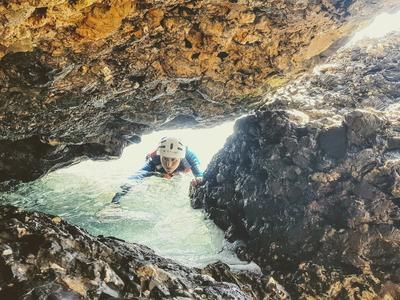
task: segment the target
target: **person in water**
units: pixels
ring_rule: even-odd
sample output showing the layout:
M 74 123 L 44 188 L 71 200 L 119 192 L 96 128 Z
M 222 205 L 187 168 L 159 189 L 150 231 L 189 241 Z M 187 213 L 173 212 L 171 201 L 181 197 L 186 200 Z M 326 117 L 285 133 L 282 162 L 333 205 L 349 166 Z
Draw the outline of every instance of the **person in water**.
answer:
M 184 145 L 181 141 L 174 137 L 163 137 L 161 140 L 156 150 L 150 153 L 146 156 L 146 163 L 142 168 L 133 175 L 128 178 L 137 182 L 145 177 L 156 175 L 169 179 L 178 174 L 191 172 L 195 177 L 191 183 L 194 187 L 202 182 L 203 173 L 200 169 L 200 162 L 196 154 L 189 148 Z M 121 191 L 117 192 L 112 199 L 112 203 L 120 203 L 122 197 L 127 194 L 132 187 L 132 184 L 126 184 L 121 186 Z

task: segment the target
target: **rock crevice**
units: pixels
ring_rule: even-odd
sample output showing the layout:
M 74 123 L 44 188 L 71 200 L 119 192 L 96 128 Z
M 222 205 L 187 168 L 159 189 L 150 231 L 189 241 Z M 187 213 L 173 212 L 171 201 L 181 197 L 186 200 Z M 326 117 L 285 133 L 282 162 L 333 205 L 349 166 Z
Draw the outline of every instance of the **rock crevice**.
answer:
M 372 298 L 378 295 L 383 284 L 388 281 L 399 283 L 399 226 L 400 215 L 398 190 L 400 165 L 400 148 L 388 148 L 388 141 L 399 134 L 392 130 L 399 125 L 399 117 L 371 110 L 358 109 L 341 116 L 320 115 L 316 117 L 297 111 L 261 111 L 237 121 L 234 134 L 212 161 L 205 173 L 205 185 L 197 189 L 192 196 L 193 207 L 203 207 L 213 220 L 226 231 L 227 239 L 245 241 L 238 253 L 242 258 L 256 261 L 264 271 L 280 274 L 280 278 L 295 298 L 313 296 L 336 298 L 341 297 Z

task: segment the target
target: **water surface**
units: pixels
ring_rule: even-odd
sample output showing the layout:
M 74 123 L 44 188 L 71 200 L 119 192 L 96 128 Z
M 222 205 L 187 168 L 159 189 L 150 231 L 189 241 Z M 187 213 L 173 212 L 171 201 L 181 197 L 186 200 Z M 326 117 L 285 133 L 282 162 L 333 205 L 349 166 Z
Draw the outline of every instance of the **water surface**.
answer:
M 78 225 L 95 235 L 114 236 L 124 240 L 143 244 L 153 249 L 162 256 L 171 258 L 190 266 L 204 266 L 209 263 L 221 260 L 232 265 L 243 265 L 232 252 L 232 246 L 224 240 L 222 231 L 199 210 L 191 209 L 188 193 L 192 175 L 188 174 L 175 177 L 169 180 L 154 176 L 146 178 L 135 186 L 123 199 L 120 206 L 109 203 L 113 196 L 118 190 L 120 185 L 129 182 L 127 178 L 144 163 L 144 156 L 165 132 L 157 135 L 144 137 L 144 142 L 127 148 L 121 159 L 107 162 L 99 162 L 87 161 L 71 167 L 53 172 L 34 182 L 19 185 L 13 192 L 0 194 L 3 203 L 7 203 L 30 210 L 35 210 L 60 216 L 71 223 Z M 206 164 L 216 150 L 211 147 L 220 147 L 223 141 L 218 146 L 215 142 L 207 147 L 211 153 L 204 163 Z M 210 130 L 204 137 L 210 142 Z

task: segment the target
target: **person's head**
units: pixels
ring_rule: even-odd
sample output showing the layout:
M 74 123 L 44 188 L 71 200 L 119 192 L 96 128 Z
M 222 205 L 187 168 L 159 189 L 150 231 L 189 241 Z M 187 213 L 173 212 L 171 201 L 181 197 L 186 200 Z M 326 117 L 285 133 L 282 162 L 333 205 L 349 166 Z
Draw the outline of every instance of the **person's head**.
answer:
M 161 163 L 164 169 L 168 174 L 172 174 L 178 167 L 181 161 L 181 159 L 185 157 L 186 151 L 186 147 L 177 138 L 171 137 L 163 137 L 160 142 L 157 150 L 157 154 L 160 155 Z

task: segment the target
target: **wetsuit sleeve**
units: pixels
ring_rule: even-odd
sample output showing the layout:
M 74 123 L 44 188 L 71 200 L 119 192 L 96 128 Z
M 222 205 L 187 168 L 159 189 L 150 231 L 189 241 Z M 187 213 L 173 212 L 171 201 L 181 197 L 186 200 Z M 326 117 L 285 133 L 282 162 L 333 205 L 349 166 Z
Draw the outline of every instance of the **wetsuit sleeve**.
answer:
M 120 191 L 116 193 L 112 199 L 112 203 L 120 204 L 121 198 L 127 194 L 131 189 L 134 183 L 141 180 L 146 177 L 151 175 L 155 171 L 155 167 L 154 163 L 150 160 L 148 160 L 144 166 L 133 175 L 129 176 L 128 178 L 129 180 L 133 180 L 134 182 L 130 184 L 125 184 L 120 187 Z
M 128 177 L 128 179 L 133 180 L 139 180 L 143 179 L 143 178 L 151 175 L 152 174 L 150 173 L 155 171 L 155 166 L 152 160 L 147 160 L 144 166 L 134 174 Z
M 203 176 L 203 172 L 200 168 L 200 162 L 197 156 L 193 151 L 188 148 L 187 147 L 186 155 L 186 159 L 190 165 L 192 170 L 193 175 L 196 177 L 201 177 Z

